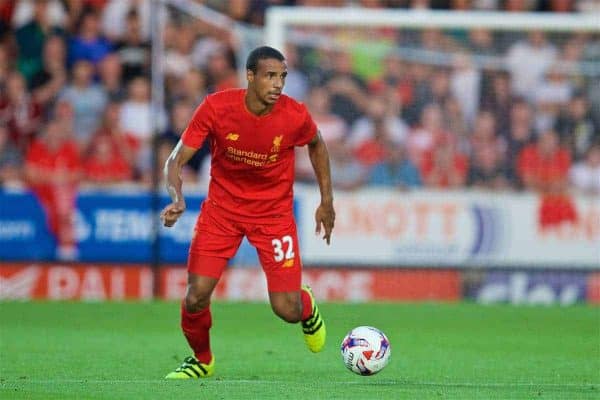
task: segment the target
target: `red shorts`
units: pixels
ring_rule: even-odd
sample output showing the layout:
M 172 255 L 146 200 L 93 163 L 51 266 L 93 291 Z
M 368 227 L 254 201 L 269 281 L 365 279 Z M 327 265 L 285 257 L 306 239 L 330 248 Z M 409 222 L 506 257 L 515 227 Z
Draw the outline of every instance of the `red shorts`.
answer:
M 204 202 L 196 225 L 189 252 L 188 265 L 188 272 L 219 279 L 229 259 L 235 255 L 244 235 L 257 250 L 258 256 L 267 280 L 267 284 L 269 292 L 282 292 L 299 291 L 301 283 L 301 266 L 296 225 L 293 216 L 278 219 L 277 222 L 262 223 L 258 221 L 252 223 L 235 221 L 228 218 L 224 212 Z M 223 261 L 218 262 L 215 258 Z

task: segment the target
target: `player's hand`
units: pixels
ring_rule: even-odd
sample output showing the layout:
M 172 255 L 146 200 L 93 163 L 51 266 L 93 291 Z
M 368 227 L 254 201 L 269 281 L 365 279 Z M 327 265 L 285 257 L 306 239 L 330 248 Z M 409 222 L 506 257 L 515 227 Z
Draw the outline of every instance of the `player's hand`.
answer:
M 334 226 L 335 216 L 335 212 L 332 203 L 324 203 L 322 202 L 317 209 L 315 213 L 316 231 L 315 231 L 317 235 L 321 235 L 322 229 L 324 230 L 323 238 L 329 246 L 330 243 L 332 230 Z
M 164 226 L 171 227 L 177 222 L 178 218 L 182 215 L 186 208 L 186 206 L 184 202 L 181 201 L 179 202 L 172 203 L 168 205 L 162 210 L 160 214 L 160 218 L 162 221 Z

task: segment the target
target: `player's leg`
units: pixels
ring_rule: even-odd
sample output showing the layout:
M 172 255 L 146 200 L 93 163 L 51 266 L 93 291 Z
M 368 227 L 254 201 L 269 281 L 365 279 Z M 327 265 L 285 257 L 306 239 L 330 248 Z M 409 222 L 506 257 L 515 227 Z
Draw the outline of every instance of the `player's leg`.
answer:
M 167 379 L 183 379 L 209 377 L 214 373 L 214 359 L 210 346 L 210 329 L 212 325 L 212 317 L 210 307 L 210 299 L 213 291 L 218 281 L 218 277 L 201 275 L 189 271 L 186 294 L 181 304 L 181 329 L 194 355 L 185 358 L 181 366 L 166 376 Z M 227 263 L 227 259 L 214 257 L 201 256 L 190 254 L 189 265 L 194 267 L 188 269 L 197 270 L 201 266 L 203 271 L 214 271 L 213 275 L 220 275 Z
M 272 310 L 279 317 L 283 320 L 289 323 L 296 323 L 301 321 L 303 306 L 300 300 L 300 290 L 294 291 L 279 292 L 269 291 L 269 298 Z
M 247 233 L 249 241 L 257 248 L 260 261 L 266 275 L 270 301 L 273 312 L 286 322 L 294 323 L 301 322 L 306 343 L 310 350 L 314 352 L 320 352 L 325 344 L 326 334 L 325 325 L 311 291 L 307 286 L 301 285 L 301 277 L 302 269 L 298 243 L 296 224 L 292 217 L 274 225 L 265 225 L 255 226 Z
M 188 260 L 188 283 L 185 297 L 181 305 L 181 328 L 195 356 L 187 357 L 181 366 L 165 377 L 169 379 L 183 379 L 205 377 L 211 376 L 214 372 L 215 359 L 210 348 L 210 337 L 209 332 L 212 325 L 212 317 L 210 307 L 210 301 L 212 293 L 226 266 L 228 261 L 235 253 L 243 237 L 241 231 L 233 224 L 203 207 L 190 248 L 190 252 Z

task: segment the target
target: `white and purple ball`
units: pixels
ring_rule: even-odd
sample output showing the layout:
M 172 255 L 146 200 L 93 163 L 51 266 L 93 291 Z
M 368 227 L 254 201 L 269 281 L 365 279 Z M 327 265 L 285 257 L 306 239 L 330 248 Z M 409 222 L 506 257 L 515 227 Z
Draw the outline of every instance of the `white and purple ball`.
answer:
M 360 326 L 351 330 L 344 338 L 341 344 L 341 352 L 345 366 L 354 373 L 367 376 L 375 374 L 382 370 L 389 362 L 391 355 L 391 348 L 389 340 L 383 332 L 376 328 L 367 326 Z

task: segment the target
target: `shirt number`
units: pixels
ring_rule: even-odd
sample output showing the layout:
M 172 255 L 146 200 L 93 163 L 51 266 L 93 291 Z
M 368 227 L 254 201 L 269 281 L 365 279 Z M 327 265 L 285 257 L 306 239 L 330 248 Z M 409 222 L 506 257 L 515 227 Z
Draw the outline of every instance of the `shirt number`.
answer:
M 285 259 L 293 259 L 295 256 L 293 248 L 293 241 L 291 235 L 286 235 L 279 239 L 273 239 L 272 243 L 274 250 L 274 259 L 277 263 Z M 284 253 L 284 244 L 286 249 Z

